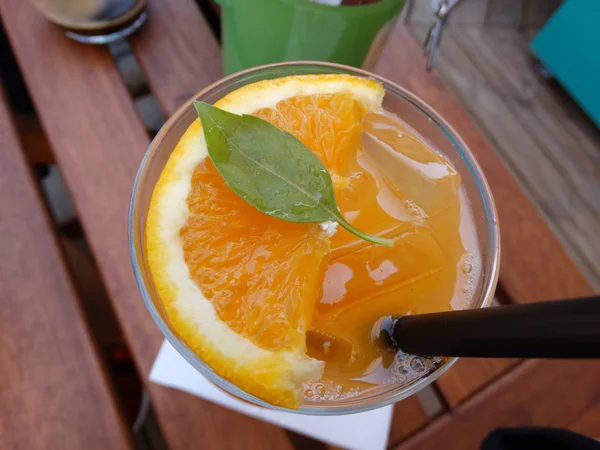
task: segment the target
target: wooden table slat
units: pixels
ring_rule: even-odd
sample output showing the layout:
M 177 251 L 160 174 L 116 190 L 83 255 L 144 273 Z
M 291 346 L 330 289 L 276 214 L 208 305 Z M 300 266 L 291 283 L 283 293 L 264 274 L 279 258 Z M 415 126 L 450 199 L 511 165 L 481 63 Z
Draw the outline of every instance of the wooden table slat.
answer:
M 138 60 L 145 71 L 149 84 L 166 116 L 173 114 L 178 107 L 198 92 L 221 77 L 221 58 L 220 49 L 206 21 L 193 0 L 181 0 L 176 2 L 161 0 L 155 0 L 148 5 L 151 19 L 146 26 L 129 40 Z
M 440 377 L 437 384 L 446 401 L 451 408 L 455 406 L 464 400 L 502 374 L 518 364 L 518 361 L 505 359 L 484 359 L 462 358 L 457 361 L 453 367 Z
M 590 399 L 593 403 L 586 409 L 568 425 L 568 429 L 581 434 L 600 440 L 600 394 L 596 392 L 595 396 Z
M 146 379 L 163 338 L 145 309 L 132 275 L 127 238 L 127 208 L 135 173 L 149 140 L 119 73 L 105 48 L 81 45 L 65 38 L 59 29 L 48 23 L 25 1 L 7 0 L 0 3 L 3 22 L 37 110 L 69 189 L 114 307 L 141 373 Z M 282 449 L 289 448 L 289 441 L 281 429 L 240 415 L 192 396 L 149 383 L 150 395 L 162 430 L 170 449 L 189 448 L 190 443 L 207 448 L 239 448 Z
M 528 361 L 488 387 L 478 395 L 454 409 L 451 414 L 444 415 L 421 432 L 395 448 L 398 450 L 453 450 L 478 449 L 483 439 L 489 432 L 498 427 L 537 426 L 567 427 L 584 413 L 598 396 L 598 381 L 600 377 L 600 361 L 546 361 Z
M 431 105 L 450 122 L 472 151 L 483 170 L 493 193 L 500 221 L 502 253 L 500 284 L 511 300 L 515 302 L 526 302 L 591 295 L 593 291 L 583 276 L 525 194 L 519 187 L 500 159 L 478 130 L 469 116 L 453 94 L 448 90 L 436 72 L 424 72 L 425 60 L 423 51 L 409 33 L 403 24 L 398 24 L 393 31 L 377 65 L 375 71 L 413 92 Z M 486 362 L 479 359 L 466 362 L 461 361 L 437 382 L 450 405 L 458 404 L 474 392 L 481 389 L 492 379 L 513 366 L 508 362 Z
M 28 168 L 6 105 L 4 93 L 0 87 L 0 140 L 2 144 L 0 155 L 0 284 L 0 366 L 3 372 L 0 387 L 0 449 L 34 448 L 63 449 L 122 449 L 131 447 L 131 439 L 117 406 L 88 330 L 46 212 Z

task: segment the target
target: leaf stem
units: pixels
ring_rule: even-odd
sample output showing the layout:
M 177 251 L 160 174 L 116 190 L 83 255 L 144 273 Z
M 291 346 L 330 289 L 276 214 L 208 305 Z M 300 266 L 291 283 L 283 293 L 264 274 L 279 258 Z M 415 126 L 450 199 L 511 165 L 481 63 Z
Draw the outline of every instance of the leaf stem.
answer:
M 344 229 L 366 241 L 385 246 L 392 247 L 394 243 L 394 241 L 390 239 L 374 236 L 363 232 L 354 227 L 339 213 L 336 216 L 336 220 Z

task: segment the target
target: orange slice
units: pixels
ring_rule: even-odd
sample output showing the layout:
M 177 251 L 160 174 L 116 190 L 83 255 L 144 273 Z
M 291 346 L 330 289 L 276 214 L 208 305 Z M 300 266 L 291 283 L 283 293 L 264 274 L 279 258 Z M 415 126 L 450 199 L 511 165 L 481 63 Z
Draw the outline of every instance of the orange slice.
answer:
M 183 135 L 169 159 L 154 190 L 146 225 L 147 256 L 153 279 L 173 327 L 190 348 L 219 374 L 250 394 L 277 405 L 296 409 L 300 404 L 304 383 L 320 379 L 324 363 L 306 355 L 306 333 L 311 325 L 315 304 L 321 296 L 328 255 L 330 234 L 321 225 L 289 223 L 260 213 L 232 192 L 209 160 L 200 122 L 196 120 Z M 254 114 L 294 134 L 319 156 L 330 171 L 337 187 L 346 186 L 348 152 L 356 151 L 360 137 L 360 122 L 368 111 L 380 112 L 384 89 L 376 81 L 345 75 L 305 75 L 262 81 L 242 87 L 217 102 L 214 106 L 238 114 Z

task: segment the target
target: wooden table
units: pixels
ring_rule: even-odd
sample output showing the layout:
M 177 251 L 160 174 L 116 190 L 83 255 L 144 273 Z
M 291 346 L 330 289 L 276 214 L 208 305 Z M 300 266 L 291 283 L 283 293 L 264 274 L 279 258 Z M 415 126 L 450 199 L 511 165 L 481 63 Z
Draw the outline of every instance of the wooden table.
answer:
M 170 449 L 260 449 L 325 448 L 321 443 L 301 438 L 274 426 L 235 413 L 181 392 L 149 383 L 146 379 L 163 338 L 142 303 L 131 271 L 126 232 L 127 206 L 135 173 L 150 138 L 110 54 L 105 47 L 82 45 L 69 40 L 22 0 L 2 0 L 0 10 L 5 29 L 37 113 L 73 199 L 80 220 L 136 366 L 144 378 L 164 441 Z M 3 148 L 0 154 L 0 353 L 0 448 L 121 449 L 132 445 L 131 434 L 99 359 L 49 221 L 30 174 L 4 95 L 0 95 L 0 134 Z M 444 401 L 444 412 L 429 418 L 414 396 L 396 405 L 389 447 L 401 449 L 474 449 L 493 427 L 532 424 L 566 427 L 586 434 L 600 436 L 600 362 L 461 360 L 434 385 Z M 502 301 L 517 303 L 589 295 L 591 288 L 459 103 L 435 73 L 425 73 L 423 52 L 400 23 L 394 30 L 375 71 L 416 93 L 448 119 L 474 152 L 487 177 L 497 203 L 502 233 L 502 265 L 498 295 Z M 150 20 L 130 42 L 165 116 L 221 74 L 219 46 L 194 0 L 150 0 Z

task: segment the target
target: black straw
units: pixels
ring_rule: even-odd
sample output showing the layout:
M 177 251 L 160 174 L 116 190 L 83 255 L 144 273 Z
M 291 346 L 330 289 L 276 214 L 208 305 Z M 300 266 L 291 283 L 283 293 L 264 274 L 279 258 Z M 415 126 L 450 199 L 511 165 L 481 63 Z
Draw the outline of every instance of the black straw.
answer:
M 392 330 L 393 341 L 405 352 L 422 356 L 526 358 L 600 358 L 600 297 L 585 298 L 496 307 L 481 309 L 409 316 L 405 316 L 395 321 Z

